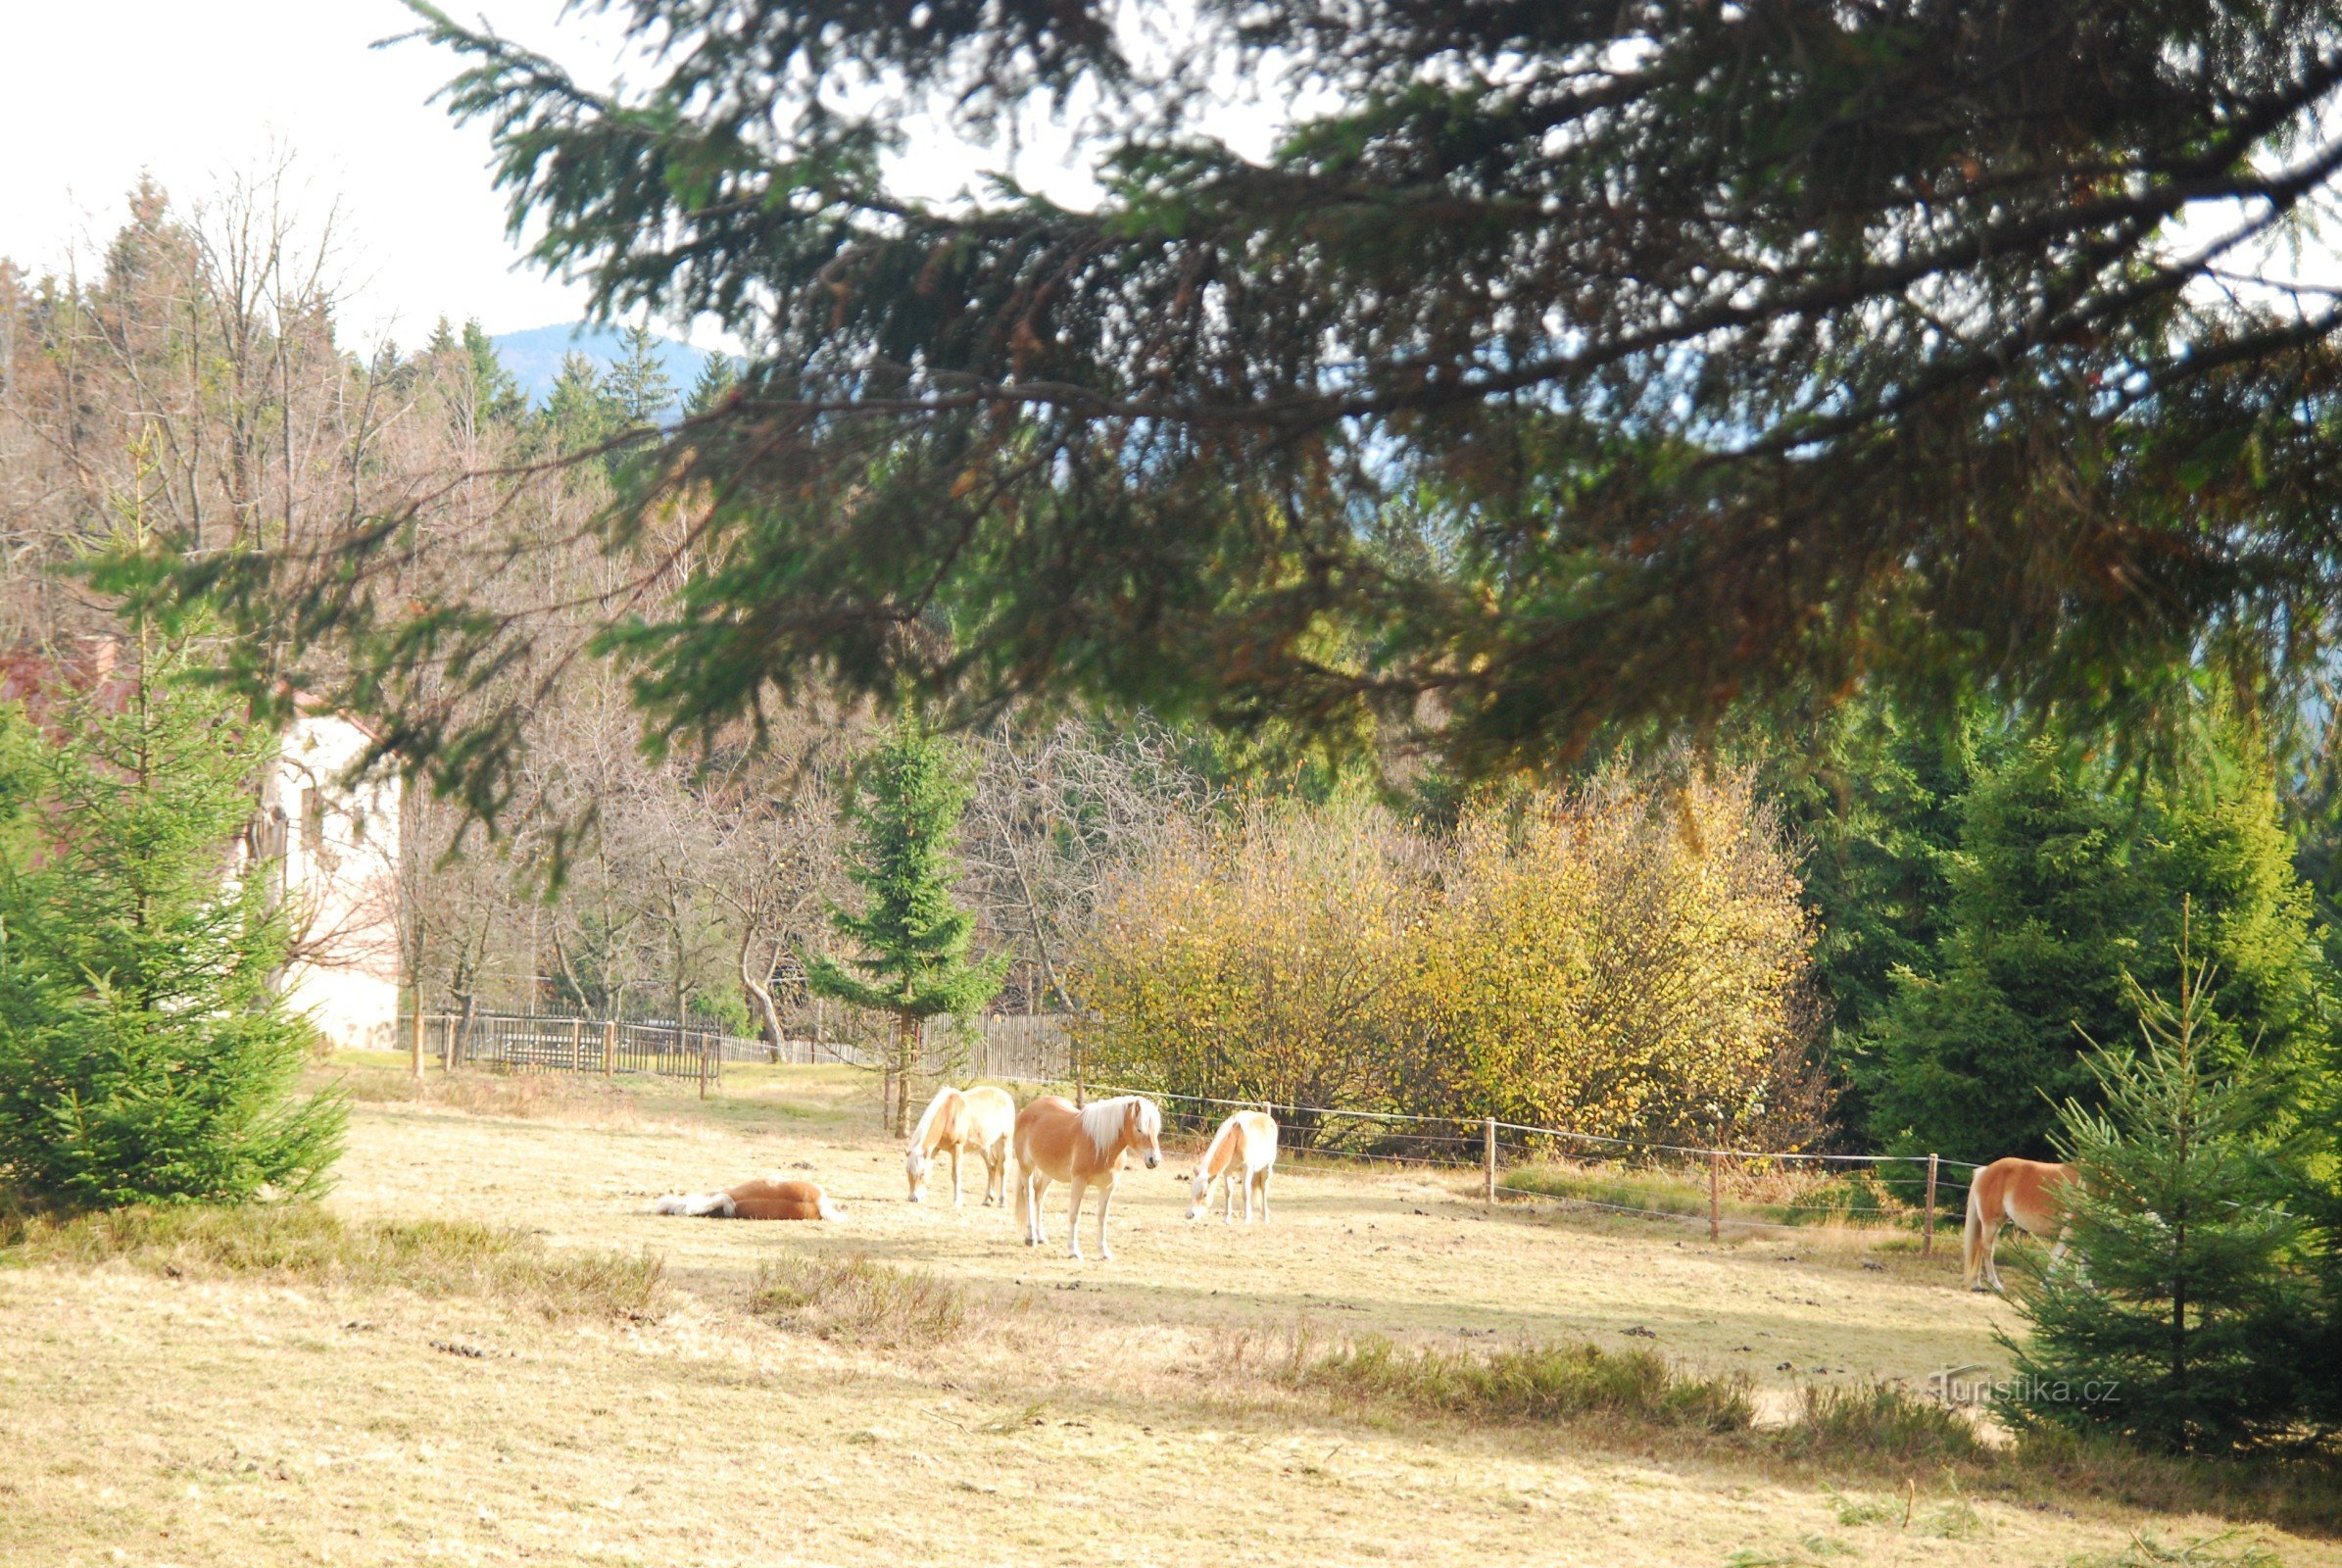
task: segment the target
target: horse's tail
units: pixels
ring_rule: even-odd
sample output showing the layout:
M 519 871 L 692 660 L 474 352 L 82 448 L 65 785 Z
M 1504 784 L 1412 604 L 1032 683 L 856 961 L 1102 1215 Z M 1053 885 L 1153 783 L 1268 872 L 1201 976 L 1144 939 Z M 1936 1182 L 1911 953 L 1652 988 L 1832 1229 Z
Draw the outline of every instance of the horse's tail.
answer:
M 1016 1216 L 1018 1224 L 1029 1232 L 1031 1220 L 1030 1167 L 1030 1135 L 1023 1117 L 1019 1116 L 1013 1125 L 1009 1139 L 1009 1154 L 1014 1163 L 1013 1177 L 1016 1190 Z
M 718 1191 L 700 1195 L 675 1194 L 663 1196 L 655 1202 L 653 1212 L 657 1214 L 701 1217 L 718 1213 L 729 1214 L 731 1201 L 728 1192 Z
M 1964 1284 L 1971 1289 L 1975 1288 L 1980 1275 L 1986 1232 L 1985 1206 L 1987 1196 L 1986 1177 L 1990 1167 L 1981 1167 L 1973 1174 L 1969 1186 L 1963 1234 Z

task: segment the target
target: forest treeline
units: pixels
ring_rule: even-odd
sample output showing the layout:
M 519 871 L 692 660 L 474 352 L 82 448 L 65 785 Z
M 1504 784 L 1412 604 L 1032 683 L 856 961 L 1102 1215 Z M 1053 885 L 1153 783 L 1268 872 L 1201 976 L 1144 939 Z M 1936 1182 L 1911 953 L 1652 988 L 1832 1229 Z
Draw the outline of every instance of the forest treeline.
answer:
M 2046 1152 L 2058 1102 L 2094 1093 L 2084 1053 L 2131 1030 L 2127 986 L 2165 983 L 2182 906 L 2220 975 L 2221 1052 L 2265 1060 L 2308 1083 L 2331 1074 L 2336 794 L 2326 709 L 2259 712 L 2206 692 L 2184 747 L 2146 766 L 2001 710 L 1918 719 L 1861 693 L 1807 726 L 1532 781 L 1462 786 L 1390 737 L 1330 754 L 1130 713 L 1014 709 L 957 741 L 973 755 L 961 848 L 977 952 L 1007 960 L 1001 1009 L 1088 1012 L 1100 1058 L 1217 1092 L 1346 1100 L 1675 1136 L 1714 1132 L 1976 1155 Z M 708 1019 L 776 1038 L 808 1002 L 804 977 L 837 943 L 830 907 L 850 898 L 839 808 L 852 765 L 877 733 L 869 709 L 802 691 L 692 748 L 649 746 L 628 666 L 595 637 L 632 603 L 676 596 L 718 564 L 696 557 L 688 506 L 610 531 L 647 422 L 679 400 L 688 418 L 730 395 L 730 362 L 718 355 L 696 387 L 668 386 L 643 335 L 609 373 L 575 357 L 540 407 L 523 400 L 477 322 L 441 321 L 419 345 L 356 352 L 339 335 L 329 244 L 260 179 L 184 209 L 148 184 L 86 275 L 0 273 L 0 642 L 49 652 L 112 632 L 115 610 L 76 569 L 134 513 L 195 559 L 393 528 L 392 570 L 369 590 L 420 605 L 461 577 L 463 612 L 530 622 L 524 649 L 484 673 L 450 655 L 441 709 L 403 704 L 403 718 L 460 734 L 485 710 L 508 715 L 521 760 L 494 800 L 464 793 L 477 775 L 425 762 L 412 789 L 399 939 L 426 1008 L 551 1006 Z

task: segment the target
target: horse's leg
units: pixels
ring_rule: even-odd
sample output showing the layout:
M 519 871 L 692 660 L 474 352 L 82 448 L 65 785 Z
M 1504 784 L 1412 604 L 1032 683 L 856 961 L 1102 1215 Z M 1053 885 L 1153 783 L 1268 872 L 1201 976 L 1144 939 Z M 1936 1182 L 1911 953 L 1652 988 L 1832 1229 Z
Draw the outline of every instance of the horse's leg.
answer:
M 1111 1260 L 1113 1254 L 1107 1241 L 1107 1217 L 1111 1200 L 1117 1186 L 1117 1176 L 1110 1171 L 1105 1178 L 1101 1191 L 1098 1211 L 1098 1248 L 1100 1260 Z
M 1983 1246 L 1983 1274 L 1989 1289 L 1994 1292 L 2005 1295 L 2005 1288 L 1997 1272 L 1996 1260 L 1997 1243 L 2002 1227 L 1997 1222 L 1986 1222 Z
M 1269 1186 L 1272 1167 L 1264 1166 L 1254 1176 L 1258 1191 L 1259 1199 L 1260 1222 L 1265 1225 L 1269 1219 Z
M 1247 1168 L 1244 1174 L 1244 1223 L 1250 1226 L 1254 1221 L 1255 1189 L 1257 1184 L 1257 1173 Z
M 1078 1260 L 1084 1256 L 1079 1245 L 1079 1221 L 1088 1184 L 1086 1179 L 1078 1175 L 1073 1175 L 1068 1182 L 1071 1193 L 1069 1223 L 1069 1255 Z
M 1237 1177 L 1233 1167 L 1221 1177 L 1224 1201 L 1224 1223 L 1233 1223 L 1235 1216 L 1236 1187 Z
M 962 1192 L 960 1168 L 961 1146 L 954 1142 L 951 1146 L 951 1165 L 954 1195 L 953 1203 L 955 1208 L 962 1206 Z
M 1048 1183 L 1046 1177 L 1033 1167 L 1024 1167 L 1019 1175 L 1019 1201 L 1025 1223 L 1027 1246 L 1039 1246 L 1045 1243 L 1042 1203 Z

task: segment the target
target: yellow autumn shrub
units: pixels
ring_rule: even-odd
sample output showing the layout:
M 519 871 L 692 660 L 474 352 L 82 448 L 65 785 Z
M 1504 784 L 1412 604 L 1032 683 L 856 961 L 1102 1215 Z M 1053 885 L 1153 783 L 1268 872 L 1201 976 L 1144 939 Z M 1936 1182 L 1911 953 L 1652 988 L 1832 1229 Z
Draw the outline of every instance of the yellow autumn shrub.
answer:
M 1780 827 L 1740 773 L 1650 790 L 1618 775 L 1504 810 L 1472 813 L 1444 836 L 1407 827 L 1374 805 L 1258 808 L 1216 834 L 1198 834 L 1154 857 L 1110 891 L 1075 971 L 1090 1014 L 1082 1044 L 1096 1076 L 1175 1093 L 1551 1126 L 1606 1135 L 1796 1145 L 1818 1132 L 1824 1098 L 1808 1059 L 1812 926 Z

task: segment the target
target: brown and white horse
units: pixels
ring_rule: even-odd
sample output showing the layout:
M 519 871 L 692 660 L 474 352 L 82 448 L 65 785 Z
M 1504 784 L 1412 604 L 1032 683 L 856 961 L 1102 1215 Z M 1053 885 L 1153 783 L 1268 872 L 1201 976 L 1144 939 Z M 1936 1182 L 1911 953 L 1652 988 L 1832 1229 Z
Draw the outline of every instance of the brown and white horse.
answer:
M 2050 1256 L 2053 1266 L 2065 1251 L 2066 1211 L 2058 1190 L 2073 1178 L 2066 1165 L 2013 1157 L 2001 1158 L 1976 1170 L 1972 1177 L 1964 1232 L 1964 1266 L 1966 1283 L 1971 1290 L 2003 1290 L 1994 1262 L 1997 1241 L 2003 1226 L 2010 1223 L 2038 1238 L 2055 1238 Z
M 1148 1170 L 1160 1165 L 1161 1113 L 1155 1103 L 1139 1096 L 1118 1097 L 1078 1108 L 1061 1097 L 1049 1096 L 1032 1101 L 1016 1114 L 1013 1147 L 1019 1166 L 1018 1216 L 1025 1227 L 1027 1246 L 1045 1244 L 1040 1202 L 1051 1181 L 1065 1182 L 1071 1189 L 1069 1255 L 1080 1259 L 1079 1222 L 1086 1190 L 1094 1183 L 1101 1187 L 1098 1215 L 1099 1256 L 1112 1258 L 1106 1236 L 1108 1210 L 1125 1152 L 1137 1151 Z
M 1245 1223 L 1252 1222 L 1255 1194 L 1259 1200 L 1260 1219 L 1265 1223 L 1269 1217 L 1268 1187 L 1277 1152 L 1279 1126 L 1269 1114 L 1259 1111 L 1239 1111 L 1224 1120 L 1205 1149 L 1191 1179 L 1191 1203 L 1187 1216 L 1192 1222 L 1206 1212 L 1212 1188 L 1217 1181 L 1224 1189 L 1224 1219 L 1233 1222 L 1237 1187 L 1243 1186 Z
M 988 1172 L 984 1205 L 1006 1204 L 1007 1172 L 1016 1116 L 1015 1102 L 1005 1091 L 985 1085 L 962 1091 L 947 1086 L 937 1091 L 912 1131 L 906 1152 L 905 1166 L 911 1203 L 923 1202 L 929 1169 L 940 1151 L 950 1150 L 954 1207 L 962 1202 L 960 1160 L 963 1151 L 974 1151 L 984 1161 Z
M 843 1207 L 828 1198 L 819 1185 L 810 1181 L 781 1178 L 777 1174 L 746 1182 L 725 1191 L 697 1195 L 671 1195 L 658 1199 L 653 1211 L 659 1214 L 760 1220 L 834 1220 L 843 1216 Z

